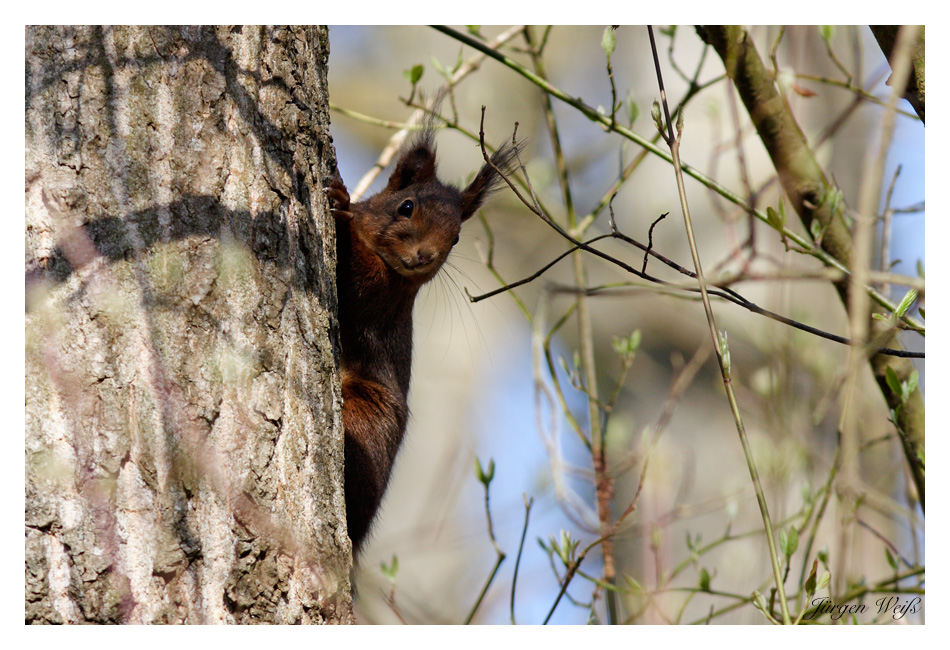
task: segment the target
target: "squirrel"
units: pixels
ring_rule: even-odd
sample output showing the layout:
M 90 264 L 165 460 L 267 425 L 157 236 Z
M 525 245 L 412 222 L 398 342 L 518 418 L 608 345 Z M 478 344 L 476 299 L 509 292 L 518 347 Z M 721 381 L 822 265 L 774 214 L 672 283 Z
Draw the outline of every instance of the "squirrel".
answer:
M 406 430 L 409 413 L 407 403 L 411 369 L 414 301 L 420 288 L 436 276 L 459 237 L 462 224 L 470 218 L 502 180 L 500 173 L 508 171 L 519 149 L 509 143 L 499 149 L 463 190 L 443 183 L 437 178 L 434 133 L 430 124 L 401 154 L 384 190 L 354 204 L 337 170 L 326 191 L 337 228 L 337 269 L 343 406 L 345 497 L 348 532 L 356 555 L 365 541 L 385 492 L 395 459 Z

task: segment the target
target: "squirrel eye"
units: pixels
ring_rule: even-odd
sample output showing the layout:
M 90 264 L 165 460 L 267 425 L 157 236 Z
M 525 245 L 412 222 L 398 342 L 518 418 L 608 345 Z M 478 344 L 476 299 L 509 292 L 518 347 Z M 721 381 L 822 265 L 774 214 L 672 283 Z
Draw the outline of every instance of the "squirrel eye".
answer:
M 455 239 L 454 240 L 452 245 L 454 246 L 459 242 L 460 236 L 457 235 Z
M 406 200 L 399 205 L 397 209 L 397 215 L 407 218 L 411 216 L 414 206 L 413 202 L 410 200 Z

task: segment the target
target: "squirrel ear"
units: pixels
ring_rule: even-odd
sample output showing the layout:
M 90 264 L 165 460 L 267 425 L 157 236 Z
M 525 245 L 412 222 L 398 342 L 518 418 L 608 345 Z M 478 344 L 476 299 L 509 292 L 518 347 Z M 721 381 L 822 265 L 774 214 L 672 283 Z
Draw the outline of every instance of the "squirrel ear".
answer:
M 401 190 L 413 184 L 425 182 L 434 178 L 436 174 L 436 161 L 434 144 L 425 140 L 414 145 L 400 157 L 386 187 L 386 191 L 396 191 Z
M 491 164 L 486 162 L 473 180 L 460 194 L 461 202 L 461 220 L 465 221 L 472 216 L 490 194 L 497 189 L 502 179 L 498 170 L 507 173 L 515 160 L 521 144 L 517 149 L 510 144 L 506 144 L 495 152 L 491 159 Z
M 472 216 L 481 205 L 499 179 L 497 171 L 486 163 L 482 167 L 471 183 L 460 193 L 461 205 L 461 219 L 463 222 Z

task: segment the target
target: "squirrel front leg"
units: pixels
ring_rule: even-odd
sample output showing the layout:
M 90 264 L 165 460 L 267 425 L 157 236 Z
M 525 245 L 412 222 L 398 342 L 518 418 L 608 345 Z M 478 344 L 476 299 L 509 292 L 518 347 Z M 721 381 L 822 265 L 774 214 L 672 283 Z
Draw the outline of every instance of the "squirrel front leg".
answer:
M 356 554 L 363 543 L 382 500 L 408 417 L 408 409 L 402 394 L 380 383 L 344 371 L 342 379 L 343 398 L 345 492 L 348 531 Z

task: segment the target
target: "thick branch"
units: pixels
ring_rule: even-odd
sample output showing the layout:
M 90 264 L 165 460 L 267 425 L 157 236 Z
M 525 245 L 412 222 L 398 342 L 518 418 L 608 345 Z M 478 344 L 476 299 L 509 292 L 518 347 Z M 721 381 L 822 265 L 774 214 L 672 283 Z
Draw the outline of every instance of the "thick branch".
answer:
M 918 32 L 912 55 L 912 69 L 904 93 L 904 98 L 910 102 L 923 123 L 925 119 L 925 30 L 922 26 Z M 900 26 L 894 25 L 872 26 L 871 30 L 884 54 L 890 61 Z
M 773 76 L 765 67 L 746 31 L 741 26 L 704 26 L 700 31 L 701 37 L 716 49 L 771 158 L 786 194 L 809 232 L 813 232 L 812 223 L 816 221 L 820 224 L 820 246 L 844 265 L 849 266 L 852 253 L 851 234 L 842 217 L 840 201 L 831 199 L 839 193 L 828 181 L 782 96 L 778 93 Z M 911 469 L 922 507 L 924 503 L 924 404 L 919 390 L 915 390 L 897 413 L 897 423 L 906 457 Z M 910 361 L 876 354 L 869 359 L 876 379 L 890 408 L 896 408 L 902 400 L 886 382 L 886 367 L 891 367 L 901 381 L 907 381 L 914 369 Z M 896 333 L 884 333 L 884 340 L 873 340 L 876 345 L 899 347 Z M 847 281 L 835 284 L 845 305 L 849 305 Z

